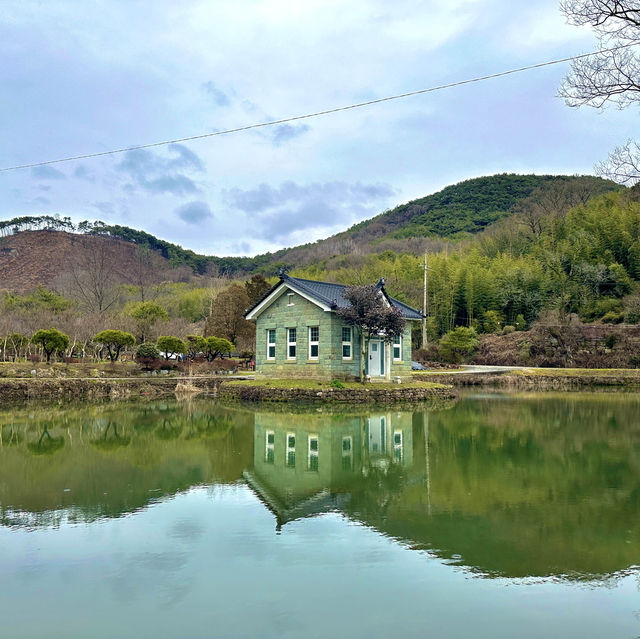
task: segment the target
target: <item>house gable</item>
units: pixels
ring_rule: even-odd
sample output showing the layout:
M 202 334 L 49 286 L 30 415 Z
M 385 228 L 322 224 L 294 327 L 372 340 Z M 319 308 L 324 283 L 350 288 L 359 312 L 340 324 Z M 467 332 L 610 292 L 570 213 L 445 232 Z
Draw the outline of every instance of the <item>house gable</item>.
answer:
M 282 281 L 271 290 L 264 299 L 256 304 L 253 308 L 249 309 L 245 315 L 245 319 L 250 320 L 254 320 L 277 300 L 288 291 L 296 293 L 301 297 L 314 304 L 326 312 L 333 310 L 329 306 L 316 299 L 305 291 L 291 283 Z

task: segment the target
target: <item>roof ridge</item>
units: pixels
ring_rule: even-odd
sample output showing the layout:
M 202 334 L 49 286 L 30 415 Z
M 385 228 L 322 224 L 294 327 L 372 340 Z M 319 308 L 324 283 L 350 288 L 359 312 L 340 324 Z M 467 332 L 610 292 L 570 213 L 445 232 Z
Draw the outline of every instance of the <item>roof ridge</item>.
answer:
M 298 278 L 287 276 L 287 279 L 295 281 L 300 288 L 309 295 L 325 303 L 326 305 L 331 306 L 334 304 L 335 300 L 331 300 L 319 293 L 308 288 L 303 284 L 298 283 L 301 281 L 313 282 L 312 280 L 302 280 Z M 314 282 L 316 283 L 322 284 L 322 282 Z
M 328 282 L 295 277 L 286 275 L 290 279 L 297 280 L 295 281 L 309 282 L 319 284 L 323 284 L 333 286 L 337 286 L 346 288 L 348 285 L 332 282 Z

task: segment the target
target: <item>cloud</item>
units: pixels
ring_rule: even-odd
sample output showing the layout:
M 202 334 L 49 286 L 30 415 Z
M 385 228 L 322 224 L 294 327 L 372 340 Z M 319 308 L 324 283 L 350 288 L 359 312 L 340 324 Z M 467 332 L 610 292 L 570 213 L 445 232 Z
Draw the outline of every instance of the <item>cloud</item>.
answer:
M 278 187 L 262 184 L 253 189 L 243 190 L 237 188 L 226 191 L 222 194 L 231 206 L 251 215 L 253 224 L 245 233 L 257 237 L 268 237 L 276 239 L 283 239 L 298 231 L 306 229 L 329 227 L 339 224 L 346 227 L 354 221 L 368 217 L 378 212 L 385 201 L 395 193 L 389 185 L 381 183 L 371 184 L 337 182 L 315 183 L 301 185 L 289 180 Z
M 36 178 L 47 180 L 54 180 L 65 179 L 66 175 L 62 172 L 48 165 L 33 167 L 31 170 L 31 175 Z
M 312 128 L 308 125 L 304 124 L 296 125 L 284 124 L 274 127 L 272 134 L 272 140 L 275 146 L 279 146 L 289 141 L 302 135 Z
M 204 171 L 204 166 L 198 155 L 182 144 L 170 144 L 166 150 L 173 155 L 169 157 L 144 149 L 138 149 L 127 152 L 122 160 L 116 167 L 118 171 L 125 173 L 132 179 L 134 184 L 150 192 L 157 193 L 169 193 L 180 196 L 197 192 L 199 189 L 194 181 L 184 173 L 189 170 Z M 127 184 L 123 187 L 129 191 L 133 190 L 131 184 Z
M 115 211 L 114 204 L 110 202 L 103 201 L 99 202 L 94 202 L 93 205 L 96 208 L 102 213 L 106 215 L 113 215 Z
M 208 81 L 202 85 L 203 89 L 212 97 L 217 106 L 228 106 L 231 101 L 228 95 L 218 88 L 212 81 Z
M 178 174 L 174 175 L 165 175 L 161 177 L 150 180 L 145 180 L 141 185 L 147 190 L 158 193 L 163 193 L 165 192 L 180 196 L 196 192 L 199 190 L 195 183 L 189 178 L 183 175 Z
M 193 201 L 179 207 L 175 210 L 176 214 L 186 223 L 195 225 L 201 223 L 207 219 L 213 218 L 213 214 L 208 204 L 203 201 Z
M 74 177 L 85 180 L 89 182 L 95 182 L 95 177 L 90 173 L 85 165 L 81 164 L 82 165 L 78 165 L 74 171 Z
M 251 253 L 251 247 L 249 243 L 245 241 L 237 242 L 231 245 L 231 250 L 232 254 L 238 254 L 245 255 Z
M 40 196 L 35 198 L 34 198 L 31 203 L 32 205 L 36 205 L 47 206 L 51 204 L 51 201 L 44 197 Z
M 168 146 L 168 150 L 171 152 L 175 152 L 177 156 L 168 162 L 167 168 L 171 169 L 182 168 L 189 168 L 201 171 L 205 169 L 202 161 L 196 153 L 183 144 L 173 143 Z

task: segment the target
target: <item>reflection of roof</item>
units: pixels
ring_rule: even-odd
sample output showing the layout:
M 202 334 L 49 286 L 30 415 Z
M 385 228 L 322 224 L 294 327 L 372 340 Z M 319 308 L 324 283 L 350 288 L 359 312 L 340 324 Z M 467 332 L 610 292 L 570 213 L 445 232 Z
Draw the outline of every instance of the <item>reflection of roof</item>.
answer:
M 279 282 L 273 287 L 244 314 L 246 315 L 259 305 L 283 283 L 298 289 L 322 304 L 333 309 L 349 307 L 349 302 L 342 296 L 347 285 L 303 279 L 291 277 L 284 273 L 281 273 Z M 392 305 L 400 310 L 405 318 L 411 320 L 419 320 L 423 317 L 421 312 L 389 296 L 384 289 L 384 280 L 379 280 L 378 286 Z
M 243 476 L 249 486 L 270 511 L 276 516 L 278 530 L 285 524 L 300 518 L 310 517 L 339 509 L 350 499 L 348 495 L 333 494 L 327 489 L 323 489 L 312 495 L 302 499 L 291 505 L 286 504 L 258 478 L 252 472 L 244 471 Z

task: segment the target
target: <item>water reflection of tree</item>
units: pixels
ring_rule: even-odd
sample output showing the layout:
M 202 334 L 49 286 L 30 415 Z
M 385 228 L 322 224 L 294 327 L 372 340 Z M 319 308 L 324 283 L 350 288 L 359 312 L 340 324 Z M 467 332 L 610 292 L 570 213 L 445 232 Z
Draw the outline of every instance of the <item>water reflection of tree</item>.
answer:
M 378 512 L 379 516 L 384 517 L 389 507 L 393 502 L 395 497 L 402 493 L 406 486 L 407 480 L 406 473 L 403 467 L 398 463 L 390 460 L 389 465 L 383 468 L 371 465 L 363 466 L 361 476 L 354 480 L 350 488 L 352 503 L 352 507 L 357 510 L 362 506 L 368 511 L 372 509 Z
M 186 436 L 186 440 L 193 439 L 220 439 L 225 438 L 233 427 L 233 420 L 228 416 L 219 417 L 210 414 L 206 414 L 199 419 L 193 419 L 189 420 L 189 431 Z
M 5 446 L 9 446 L 16 445 L 22 442 L 24 438 L 23 434 L 18 431 L 14 424 L 12 424 L 4 427 L 0 427 L 0 447 Z
M 107 424 L 103 436 L 98 439 L 90 441 L 92 445 L 97 448 L 104 451 L 109 451 L 116 450 L 120 448 L 128 446 L 131 442 L 131 437 L 123 436 L 118 433 L 118 425 L 116 421 L 109 421 Z M 113 436 L 109 438 L 109 432 L 112 431 Z
M 162 424 L 155 429 L 155 434 L 158 439 L 165 441 L 173 440 L 179 438 L 183 430 L 183 425 L 179 423 L 175 420 L 163 419 Z
M 52 437 L 48 429 L 48 424 L 43 424 L 43 431 L 37 442 L 31 442 L 27 444 L 27 449 L 32 453 L 36 455 L 51 455 L 64 447 L 65 441 L 63 436 Z

